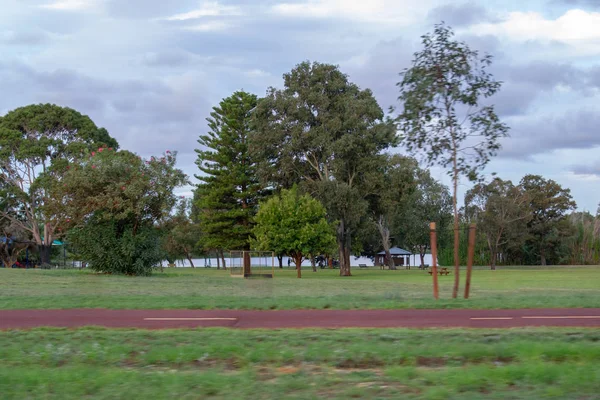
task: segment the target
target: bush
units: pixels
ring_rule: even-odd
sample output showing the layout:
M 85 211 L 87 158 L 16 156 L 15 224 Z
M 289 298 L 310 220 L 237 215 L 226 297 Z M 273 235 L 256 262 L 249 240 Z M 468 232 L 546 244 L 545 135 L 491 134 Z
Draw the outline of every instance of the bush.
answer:
M 98 222 L 91 222 L 83 227 L 72 230 L 69 234 L 70 241 L 77 249 L 78 254 L 89 263 L 89 268 L 97 272 L 132 275 L 150 275 L 153 268 L 161 263 L 165 256 L 161 248 L 161 235 L 159 230 L 152 226 L 137 227 L 135 233 L 133 224 L 120 221 L 102 221 Z

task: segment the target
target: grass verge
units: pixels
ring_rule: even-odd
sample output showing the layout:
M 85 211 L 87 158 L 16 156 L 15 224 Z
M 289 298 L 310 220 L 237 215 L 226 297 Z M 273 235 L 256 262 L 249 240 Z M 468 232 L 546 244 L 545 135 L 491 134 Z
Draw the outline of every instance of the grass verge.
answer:
M 441 300 L 432 301 L 431 276 L 420 270 L 383 271 L 376 269 L 361 270 L 355 269 L 352 277 L 339 278 L 338 271 L 320 270 L 316 273 L 304 271 L 302 279 L 296 279 L 294 270 L 276 270 L 275 279 L 256 279 L 248 280 L 230 277 L 227 271 L 212 269 L 173 269 L 147 277 L 134 277 L 97 275 L 88 271 L 68 270 L 30 270 L 0 269 L 0 309 L 40 308 L 120 308 L 143 309 L 179 308 L 200 309 L 228 308 L 239 309 L 383 309 L 406 308 L 526 308 L 555 307 L 600 307 L 600 267 L 559 267 L 544 269 L 504 269 L 496 271 L 474 270 L 470 300 L 451 299 L 453 275 L 439 277 Z M 464 286 L 464 272 L 460 284 Z
M 32 330 L 0 332 L 0 391 L 3 399 L 44 398 L 50 399 L 109 398 L 145 399 L 180 398 L 185 399 L 208 398 L 222 399 L 239 398 L 267 399 L 356 398 L 391 399 L 397 398 L 466 399 L 595 398 L 600 391 L 600 331 L 584 329 L 526 329 L 471 331 L 465 330 L 416 330 L 400 329 L 366 330 L 356 329 L 284 331 L 208 329 L 155 331 L 98 329 L 90 328 L 73 330 L 41 328 Z

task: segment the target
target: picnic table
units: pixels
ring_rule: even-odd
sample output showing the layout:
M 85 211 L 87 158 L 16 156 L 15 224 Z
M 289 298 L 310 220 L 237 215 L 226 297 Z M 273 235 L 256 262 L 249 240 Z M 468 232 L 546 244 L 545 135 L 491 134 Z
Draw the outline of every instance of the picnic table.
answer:
M 443 275 L 448 275 L 450 274 L 450 270 L 448 268 L 444 267 L 440 268 L 438 268 L 438 271 L 437 271 L 440 276 Z M 431 275 L 433 274 L 433 271 L 431 270 L 427 272 Z

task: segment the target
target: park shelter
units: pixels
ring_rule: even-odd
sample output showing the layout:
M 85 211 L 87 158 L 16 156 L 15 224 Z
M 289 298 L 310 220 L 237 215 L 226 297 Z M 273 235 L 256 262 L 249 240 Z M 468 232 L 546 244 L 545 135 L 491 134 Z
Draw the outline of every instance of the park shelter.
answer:
M 402 249 L 398 247 L 391 247 L 390 250 L 390 254 L 395 266 L 410 265 L 410 257 L 412 253 L 406 250 Z M 387 254 L 383 251 L 378 253 L 375 257 L 375 266 L 387 265 L 385 258 Z

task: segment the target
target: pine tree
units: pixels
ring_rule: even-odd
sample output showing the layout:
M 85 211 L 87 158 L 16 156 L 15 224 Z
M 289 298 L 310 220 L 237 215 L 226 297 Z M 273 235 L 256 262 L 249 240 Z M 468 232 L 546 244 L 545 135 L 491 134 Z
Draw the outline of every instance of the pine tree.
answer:
M 207 119 L 210 131 L 205 135 L 201 135 L 198 142 L 204 149 L 195 149 L 198 155 L 196 163 L 204 175 L 195 175 L 202 182 L 198 185 L 195 199 L 198 218 L 202 228 L 202 246 L 207 250 L 216 250 L 223 254 L 223 250 L 248 250 L 253 221 L 259 201 L 265 195 L 258 181 L 255 164 L 248 152 L 248 139 L 251 128 L 250 123 L 250 116 L 258 101 L 257 96 L 238 90 L 231 96 L 222 100 Z

